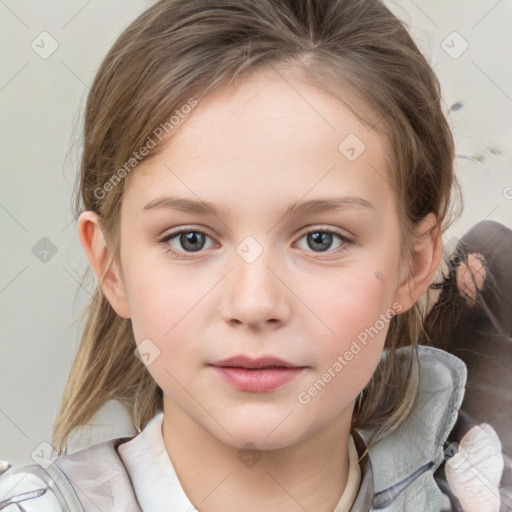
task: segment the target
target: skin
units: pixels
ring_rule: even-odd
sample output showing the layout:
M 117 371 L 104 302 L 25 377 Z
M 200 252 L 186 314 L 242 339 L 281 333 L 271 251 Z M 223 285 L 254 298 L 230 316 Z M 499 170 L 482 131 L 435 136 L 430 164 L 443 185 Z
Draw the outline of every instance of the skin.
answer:
M 394 193 L 390 188 L 382 139 L 333 97 L 297 78 L 285 81 L 273 72 L 260 72 L 249 79 L 210 94 L 195 109 L 158 155 L 139 164 L 132 174 L 122 205 L 120 232 L 120 261 L 106 269 L 109 248 L 101 235 L 97 215 L 86 211 L 79 217 L 79 236 L 103 291 L 118 314 L 131 319 L 137 343 L 149 338 L 161 353 L 147 368 L 164 392 L 163 436 L 166 449 L 190 501 L 201 511 L 301 510 L 332 511 L 344 490 L 348 471 L 348 444 L 354 400 L 370 379 L 382 352 L 389 323 L 384 326 L 309 403 L 301 404 L 297 397 L 319 379 L 351 345 L 358 335 L 393 307 L 400 314 L 410 308 L 431 282 L 441 259 L 442 245 L 435 218 L 431 213 L 418 225 L 410 269 L 399 262 L 400 227 Z M 272 355 L 306 368 L 294 379 L 273 392 L 257 393 L 237 390 L 218 377 L 210 363 L 240 354 L 252 357 Z M 341 210 L 282 217 L 287 206 L 296 201 L 345 196 L 359 197 L 371 203 L 372 207 L 348 206 Z M 144 210 L 144 205 L 169 195 L 210 202 L 221 210 L 230 209 L 227 217 L 183 212 L 163 207 Z M 161 244 L 162 237 L 180 227 L 203 231 L 207 236 L 202 250 L 186 252 L 178 237 Z M 350 134 L 356 134 L 367 148 L 352 162 L 337 147 Z M 264 251 L 250 264 L 236 250 L 248 235 Z M 323 229 L 338 231 L 347 241 L 334 235 L 323 252 L 320 242 L 308 241 L 307 232 Z M 259 461 L 249 468 L 236 456 L 246 453 L 248 442 Z

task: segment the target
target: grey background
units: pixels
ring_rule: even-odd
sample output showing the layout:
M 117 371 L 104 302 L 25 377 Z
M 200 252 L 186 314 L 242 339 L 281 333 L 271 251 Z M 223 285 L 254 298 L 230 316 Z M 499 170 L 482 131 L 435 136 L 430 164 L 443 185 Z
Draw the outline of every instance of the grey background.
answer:
M 151 2 L 131 0 L 0 0 L 0 31 L 2 38 L 0 91 L 1 131 L 0 219 L 2 234 L 2 264 L 0 268 L 0 303 L 1 313 L 0 356 L 0 459 L 32 464 L 31 453 L 43 442 L 50 443 L 52 426 L 72 360 L 79 342 L 80 326 L 74 320 L 87 300 L 95 283 L 81 289 L 77 282 L 88 263 L 79 242 L 71 210 L 71 198 L 80 154 L 79 139 L 82 110 L 89 85 L 102 59 L 119 34 Z M 401 0 L 387 3 L 398 16 L 406 21 L 416 42 L 431 62 L 441 81 L 446 107 L 461 101 L 463 107 L 451 113 L 450 121 L 457 145 L 457 171 L 463 187 L 466 211 L 444 237 L 448 245 L 481 219 L 492 219 L 512 227 L 512 43 L 512 3 L 508 0 L 435 0 L 421 1 Z M 104 426 L 82 432 L 74 439 L 76 449 L 103 438 L 133 432 L 121 410 L 106 410 L 102 417 Z M 51 41 L 47 38 L 43 47 L 41 32 L 48 32 L 59 45 L 49 57 L 43 58 L 30 46 L 34 40 L 40 51 L 48 51 Z M 463 47 L 464 41 L 453 35 L 454 30 L 470 45 L 459 57 L 453 58 Z

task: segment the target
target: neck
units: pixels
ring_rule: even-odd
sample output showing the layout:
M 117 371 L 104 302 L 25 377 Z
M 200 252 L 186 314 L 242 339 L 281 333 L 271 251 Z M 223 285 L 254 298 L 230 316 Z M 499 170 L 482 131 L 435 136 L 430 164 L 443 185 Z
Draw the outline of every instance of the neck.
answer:
M 197 509 L 206 512 L 227 512 L 244 510 L 244 512 L 268 511 L 291 512 L 309 510 L 321 512 L 332 512 L 340 499 L 347 481 L 349 466 L 348 444 L 350 432 L 351 411 L 306 439 L 287 447 L 272 450 L 240 449 L 223 443 L 195 422 L 171 401 L 164 398 L 164 415 L 162 431 L 165 446 L 184 491 Z

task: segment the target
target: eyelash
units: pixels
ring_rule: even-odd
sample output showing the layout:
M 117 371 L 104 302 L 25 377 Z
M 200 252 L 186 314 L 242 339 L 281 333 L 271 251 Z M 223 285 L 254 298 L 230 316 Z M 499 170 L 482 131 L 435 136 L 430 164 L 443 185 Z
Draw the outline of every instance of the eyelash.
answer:
M 182 228 L 180 229 L 169 233 L 157 241 L 162 245 L 165 252 L 174 254 L 176 256 L 181 259 L 191 259 L 195 253 L 183 253 L 175 250 L 169 246 L 168 242 L 183 233 L 199 233 L 209 238 L 211 238 L 207 233 L 199 229 L 187 228 Z M 303 233 L 299 239 L 300 240 L 309 234 L 316 233 L 326 233 L 336 235 L 342 243 L 342 245 L 335 249 L 331 250 L 315 252 L 316 251 L 309 251 L 317 255 L 328 254 L 330 255 L 339 253 L 347 250 L 346 245 L 355 243 L 354 242 L 336 230 L 324 228 L 316 228 Z M 184 256 L 184 254 L 190 254 L 190 256 Z M 202 249 L 196 252 L 201 253 Z

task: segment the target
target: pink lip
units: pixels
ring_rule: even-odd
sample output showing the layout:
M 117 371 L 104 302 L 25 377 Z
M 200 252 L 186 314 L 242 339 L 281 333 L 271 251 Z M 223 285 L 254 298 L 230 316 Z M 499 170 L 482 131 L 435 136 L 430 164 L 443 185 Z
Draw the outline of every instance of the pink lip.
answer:
M 289 382 L 299 374 L 305 367 L 301 366 L 297 366 L 289 362 L 273 357 L 263 357 L 255 359 L 244 356 L 237 356 L 211 364 L 219 375 L 228 383 L 237 389 L 242 391 L 255 392 L 270 392 L 280 387 Z

